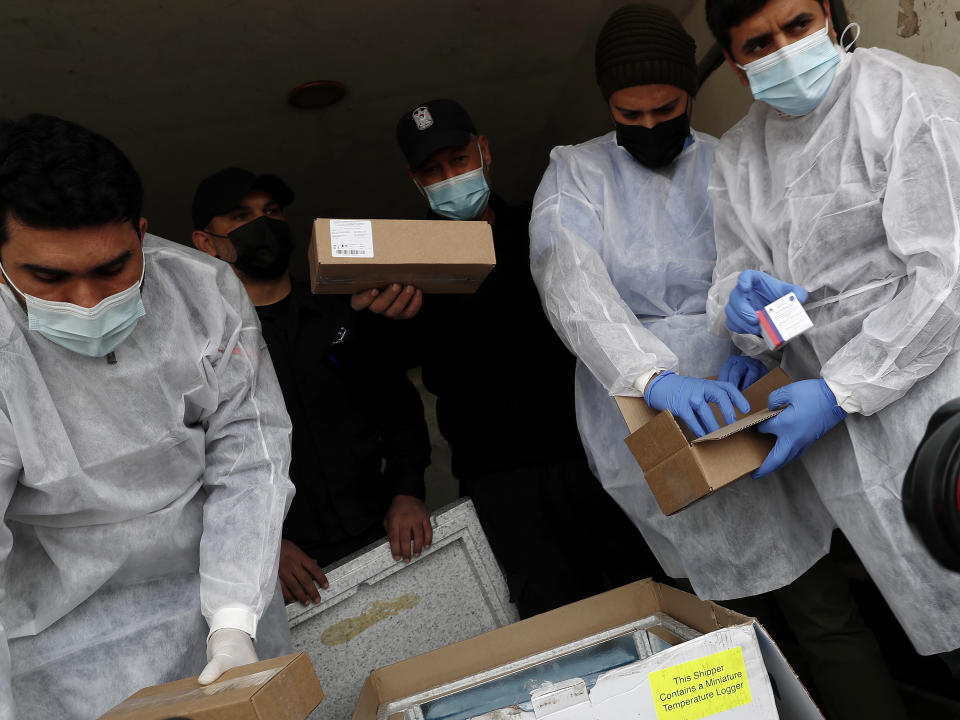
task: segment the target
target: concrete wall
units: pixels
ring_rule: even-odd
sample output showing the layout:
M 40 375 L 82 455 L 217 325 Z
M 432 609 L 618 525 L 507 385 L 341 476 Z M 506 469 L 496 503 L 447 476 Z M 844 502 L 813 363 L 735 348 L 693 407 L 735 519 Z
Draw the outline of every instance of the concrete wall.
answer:
M 882 47 L 896 51 L 921 62 L 945 66 L 960 75 L 960 0 L 844 0 L 849 19 L 858 22 L 863 30 L 857 44 L 861 47 Z M 713 73 L 701 89 L 694 110 L 693 127 L 718 137 L 744 115 L 752 102 L 749 90 L 741 86 L 732 69 L 725 65 Z M 683 22 L 697 42 L 699 60 L 714 42 L 705 20 L 705 0 L 697 0 Z
M 851 20 L 859 23 L 863 29 L 858 45 L 862 47 L 882 47 L 896 51 L 921 62 L 943 66 L 960 74 L 960 0 L 846 0 L 845 4 Z

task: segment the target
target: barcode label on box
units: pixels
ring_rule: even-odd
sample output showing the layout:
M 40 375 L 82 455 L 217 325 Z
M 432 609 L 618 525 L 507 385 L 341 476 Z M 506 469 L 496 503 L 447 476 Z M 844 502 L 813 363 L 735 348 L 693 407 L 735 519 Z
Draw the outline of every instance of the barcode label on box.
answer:
M 357 257 L 374 258 L 374 252 L 372 230 L 372 223 L 368 220 L 346 220 L 330 219 L 330 228 L 331 252 L 333 257 Z

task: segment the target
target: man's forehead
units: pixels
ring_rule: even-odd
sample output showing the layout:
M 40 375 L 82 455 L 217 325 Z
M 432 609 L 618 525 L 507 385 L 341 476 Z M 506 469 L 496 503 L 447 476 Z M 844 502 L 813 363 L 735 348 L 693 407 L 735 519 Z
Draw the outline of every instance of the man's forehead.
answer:
M 451 156 L 465 152 L 471 152 L 475 144 L 471 141 L 461 146 L 451 146 L 438 149 L 428 156 L 421 167 L 427 166 L 432 163 L 440 162 Z
M 15 254 L 17 265 L 34 265 L 67 270 L 73 272 L 82 272 L 114 260 L 126 254 L 140 242 L 139 232 L 128 222 L 124 221 L 98 226 L 64 229 L 34 228 L 12 217 L 7 217 L 7 241 L 0 249 Z
M 4 219 L 8 238 L 29 238 L 30 241 L 53 240 L 60 238 L 70 238 L 70 242 L 78 243 L 84 246 L 88 244 L 97 245 L 107 242 L 113 242 L 127 240 L 126 236 L 130 232 L 139 239 L 139 233 L 136 224 L 128 220 L 117 220 L 96 225 L 88 225 L 72 228 L 55 228 L 39 227 L 31 225 L 9 211 Z
M 611 103 L 620 108 L 635 111 L 652 111 L 669 104 L 684 97 L 685 91 L 675 86 L 663 84 L 650 84 L 625 88 L 614 93 L 611 97 Z
M 267 191 L 259 188 L 255 188 L 246 193 L 241 199 L 240 204 L 241 207 L 258 207 L 270 204 L 279 204 L 275 197 Z
M 237 205 L 221 215 L 227 215 L 237 210 L 245 209 L 250 210 L 256 210 L 269 205 L 279 205 L 278 201 L 267 191 L 260 189 L 253 189 L 245 194 L 240 200 Z
M 766 4 L 737 26 L 731 28 L 731 32 L 743 37 L 769 32 L 791 21 L 799 15 L 807 13 L 821 14 L 826 10 L 818 0 L 769 0 Z

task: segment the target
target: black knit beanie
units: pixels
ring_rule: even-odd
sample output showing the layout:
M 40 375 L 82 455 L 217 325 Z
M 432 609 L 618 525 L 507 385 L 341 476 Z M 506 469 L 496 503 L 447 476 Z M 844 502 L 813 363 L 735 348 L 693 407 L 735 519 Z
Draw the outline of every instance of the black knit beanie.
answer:
M 598 84 L 606 101 L 615 92 L 623 88 L 648 84 L 666 84 L 679 87 L 694 97 L 698 88 L 695 55 L 696 43 L 673 14 L 661 6 L 645 3 L 624 6 L 614 12 L 605 23 L 598 38 L 596 48 L 596 76 Z

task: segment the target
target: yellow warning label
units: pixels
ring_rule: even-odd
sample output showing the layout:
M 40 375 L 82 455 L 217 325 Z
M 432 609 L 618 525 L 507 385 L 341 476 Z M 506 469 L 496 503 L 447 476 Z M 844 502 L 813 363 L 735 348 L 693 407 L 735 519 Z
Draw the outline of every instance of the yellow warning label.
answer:
M 649 680 L 657 713 L 657 720 L 697 720 L 747 704 L 752 701 L 742 650 L 740 646 L 650 673 Z

